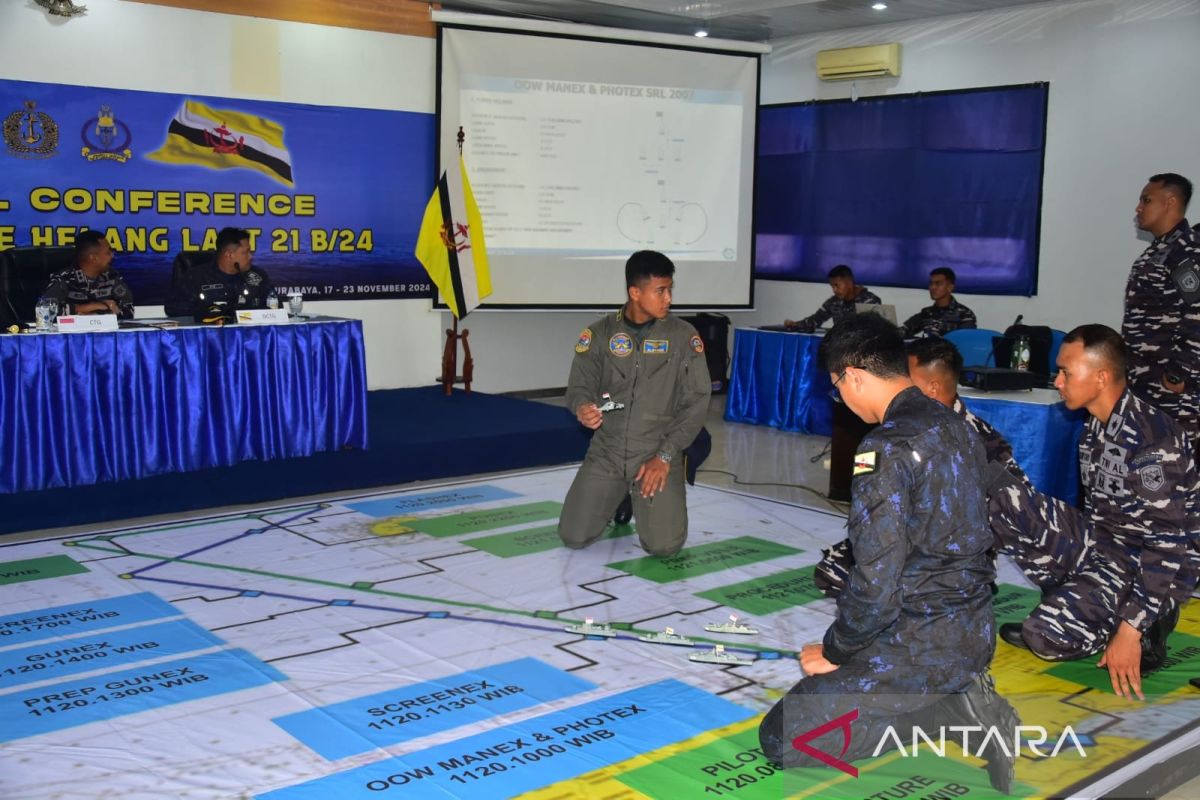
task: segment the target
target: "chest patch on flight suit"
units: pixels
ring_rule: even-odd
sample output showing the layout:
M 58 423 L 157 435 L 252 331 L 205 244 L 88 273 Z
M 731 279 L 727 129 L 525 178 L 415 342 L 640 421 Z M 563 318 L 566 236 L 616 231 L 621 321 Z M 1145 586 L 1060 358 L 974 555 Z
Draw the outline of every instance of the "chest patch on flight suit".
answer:
M 577 342 L 575 346 L 575 352 L 580 354 L 585 353 L 589 350 L 592 341 L 593 335 L 592 331 L 588 328 L 585 328 L 580 334 Z
M 853 469 L 852 476 L 872 473 L 876 470 L 878 454 L 876 450 L 855 454 L 853 462 Z
M 668 353 L 669 347 L 669 340 L 648 340 L 643 341 L 642 353 L 663 354 Z
M 1157 491 L 1162 488 L 1165 483 L 1165 477 L 1161 464 L 1152 464 L 1141 468 L 1137 471 L 1143 486 L 1150 491 Z
M 610 339 L 609 344 L 610 351 L 617 357 L 626 357 L 632 352 L 633 346 L 632 340 L 630 336 L 623 332 L 615 333 Z
M 693 335 L 690 340 L 690 345 L 695 352 L 700 353 L 704 353 L 704 345 L 702 340 L 699 335 Z

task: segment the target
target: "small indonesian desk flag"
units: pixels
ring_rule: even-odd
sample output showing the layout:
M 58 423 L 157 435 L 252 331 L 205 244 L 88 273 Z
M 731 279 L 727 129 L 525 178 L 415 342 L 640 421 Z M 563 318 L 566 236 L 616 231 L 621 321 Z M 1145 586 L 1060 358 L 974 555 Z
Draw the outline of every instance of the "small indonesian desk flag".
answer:
M 414 254 L 425 268 L 442 297 L 456 318 L 461 318 L 479 305 L 481 300 L 492 293 L 482 221 L 468 182 L 465 165 L 460 156 L 457 169 L 449 169 L 443 173 L 425 210 Z

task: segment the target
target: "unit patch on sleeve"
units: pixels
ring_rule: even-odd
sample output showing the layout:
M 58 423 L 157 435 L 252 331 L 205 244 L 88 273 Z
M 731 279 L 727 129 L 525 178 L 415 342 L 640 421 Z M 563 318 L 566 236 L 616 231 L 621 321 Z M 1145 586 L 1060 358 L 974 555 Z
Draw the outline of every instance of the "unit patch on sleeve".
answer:
M 878 456 L 877 451 L 869 451 L 867 452 L 855 454 L 853 464 L 853 471 L 852 476 L 873 473 L 876 469 Z
M 575 352 L 580 354 L 585 353 L 589 350 L 591 342 L 592 342 L 593 334 L 590 328 L 585 328 L 580 334 L 579 338 L 575 347 Z
M 700 353 L 704 353 L 704 345 L 700 335 L 693 335 L 690 340 L 690 345 L 695 352 Z

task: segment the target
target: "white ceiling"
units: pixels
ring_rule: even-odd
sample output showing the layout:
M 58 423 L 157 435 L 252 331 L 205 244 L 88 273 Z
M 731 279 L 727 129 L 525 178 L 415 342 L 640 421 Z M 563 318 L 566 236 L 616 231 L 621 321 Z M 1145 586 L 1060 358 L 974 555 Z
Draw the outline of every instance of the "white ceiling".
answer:
M 626 2 L 622 0 L 563 0 L 552 2 L 537 0 L 442 0 L 441 7 L 446 10 L 588 24 L 655 32 L 691 35 L 699 28 L 706 28 L 710 37 L 751 42 L 768 42 L 813 33 L 1040 3 L 1047 0 L 886 0 L 888 8 L 879 12 L 871 8 L 873 0 L 645 0 L 641 2 Z

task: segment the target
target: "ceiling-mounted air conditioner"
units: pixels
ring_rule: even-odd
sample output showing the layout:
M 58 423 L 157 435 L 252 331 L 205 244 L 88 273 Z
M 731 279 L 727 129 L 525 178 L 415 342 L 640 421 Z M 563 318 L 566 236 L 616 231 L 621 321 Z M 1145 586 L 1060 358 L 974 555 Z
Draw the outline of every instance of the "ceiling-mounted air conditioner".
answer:
M 900 75 L 900 43 L 895 43 L 818 51 L 816 58 L 817 71 L 820 79 L 829 81 Z

